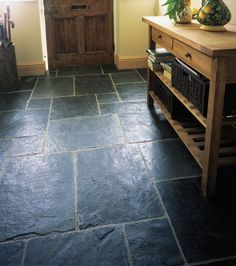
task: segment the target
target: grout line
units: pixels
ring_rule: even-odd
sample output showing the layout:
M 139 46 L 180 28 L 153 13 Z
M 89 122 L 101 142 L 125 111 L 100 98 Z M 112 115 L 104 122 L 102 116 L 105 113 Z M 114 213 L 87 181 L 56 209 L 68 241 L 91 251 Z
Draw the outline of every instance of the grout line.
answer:
M 100 103 L 99 105 L 97 94 L 95 94 L 96 101 L 99 114 L 100 117 L 101 115 Z
M 136 73 L 140 76 L 143 81 L 146 82 L 139 72 L 137 71 L 139 70 L 135 69 Z
M 28 245 L 28 241 L 25 241 L 25 245 L 23 251 L 22 259 L 21 262 L 21 266 L 24 266 L 25 259 L 27 247 Z
M 13 94 L 25 92 L 32 92 L 33 89 L 30 89 L 26 90 L 18 90 L 12 91 L 0 92 L 0 95 L 11 94 Z
M 124 235 L 124 240 L 127 252 L 128 261 L 130 266 L 133 266 L 132 257 L 130 246 L 128 240 L 127 233 L 125 229 L 125 225 L 122 226 L 123 237 Z
M 120 119 L 118 114 L 116 112 L 115 116 L 116 115 L 121 128 L 124 136 L 124 144 L 129 144 L 129 141 L 127 136 L 126 135 L 125 131 L 123 127 Z
M 78 225 L 79 225 L 78 209 L 77 202 L 78 198 L 77 200 L 77 172 L 78 174 L 77 167 L 77 154 L 76 152 L 72 152 L 73 171 L 74 183 L 74 202 L 75 206 L 74 204 L 75 212 L 75 230 L 78 231 L 79 229 Z
M 118 98 L 120 102 L 123 102 L 120 97 L 115 85 L 114 80 L 113 82 L 112 76 L 110 73 L 109 76 L 111 80 L 113 87 Z
M 139 150 L 140 152 L 145 165 L 145 167 L 147 170 L 147 172 L 150 177 L 152 181 L 153 187 L 156 192 L 157 196 L 160 201 L 164 211 L 166 217 L 168 221 L 173 235 L 180 252 L 181 255 L 186 266 L 187 262 L 187 261 L 184 255 L 183 251 L 176 234 L 173 226 L 171 222 L 170 218 L 166 209 L 163 201 L 156 185 L 155 181 L 147 164 L 147 162 L 145 158 L 139 145 L 138 144 Z
M 180 177 L 171 178 L 163 180 L 156 180 L 153 182 L 157 183 L 166 182 L 177 180 L 194 179 L 192 178 L 201 178 L 201 175 L 194 175 L 190 176 L 186 176 Z M 155 176 L 152 177 L 155 178 Z
M 58 236 L 63 235 L 74 233 L 79 233 L 92 231 L 98 229 L 104 228 L 121 226 L 126 225 L 130 225 L 137 224 L 154 221 L 158 221 L 161 220 L 166 219 L 166 216 L 160 216 L 162 217 L 157 217 L 149 218 L 133 221 L 124 222 L 113 224 L 108 224 L 100 225 L 83 229 L 76 230 L 58 231 L 54 231 L 48 232 L 44 234 L 34 234 L 36 235 L 28 234 L 32 236 L 29 237 L 28 238 L 26 233 L 23 238 L 15 236 L 15 238 L 2 242 L 0 242 L 0 246 L 3 245 L 17 241 L 27 241 L 44 237 Z
M 236 255 L 233 256 L 225 257 L 224 258 L 212 259 L 204 261 L 198 262 L 189 263 L 188 266 L 201 266 L 204 265 L 202 264 L 207 265 L 211 263 L 223 262 L 225 261 L 227 262 L 228 260 L 232 260 L 236 259 Z
M 166 209 L 163 201 L 156 185 L 154 181 L 153 184 L 154 182 L 154 189 L 155 189 L 158 196 L 160 200 L 160 201 L 162 204 L 167 217 L 167 219 L 169 223 L 173 235 L 180 252 L 181 255 L 183 259 L 185 264 L 187 264 L 187 260 L 186 259 L 183 251 L 176 234 L 173 226 L 169 216 Z
M 46 128 L 45 135 L 42 148 L 42 153 L 46 153 L 46 147 L 48 139 L 48 131 L 50 122 L 52 107 L 53 98 L 51 98 L 51 101 L 49 109 L 48 118 L 47 126 Z
M 73 95 L 76 96 L 76 87 L 75 80 L 75 76 L 73 76 Z
M 38 76 L 35 82 L 34 86 L 32 90 L 29 98 L 26 105 L 25 110 L 27 110 L 29 104 L 32 98 L 33 94 L 35 90 L 35 88 L 38 82 L 39 78 Z
M 50 152 L 45 151 L 47 155 L 48 154 L 63 154 L 73 152 L 83 152 L 95 150 L 109 148 L 117 147 L 127 145 L 138 145 L 146 143 L 151 143 L 154 141 L 148 141 L 146 142 L 131 142 L 114 144 L 100 145 L 91 147 L 87 147 L 71 150 L 54 151 Z M 38 153 L 28 154 L 12 156 L 9 156 L 9 158 L 15 157 L 13 158 L 21 157 L 25 157 L 35 155 L 40 155 L 42 152 Z M 0 139 L 1 140 L 12 140 L 15 138 L 10 138 L 12 139 Z M 26 136 L 22 137 L 23 138 Z M 52 119 L 51 121 L 53 121 Z M 38 136 L 37 134 L 36 136 Z M 123 128 L 122 129 L 123 131 Z
M 103 68 L 101 64 L 100 66 L 102 74 L 105 74 Z
M 58 77 L 59 68 L 58 70 L 57 68 L 55 75 L 55 77 Z

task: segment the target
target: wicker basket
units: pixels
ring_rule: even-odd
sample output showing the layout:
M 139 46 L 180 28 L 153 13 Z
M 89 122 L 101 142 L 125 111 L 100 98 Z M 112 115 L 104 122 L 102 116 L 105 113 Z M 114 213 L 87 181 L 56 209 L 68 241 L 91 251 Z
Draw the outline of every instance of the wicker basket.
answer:
M 207 112 L 207 107 L 209 91 L 209 80 L 204 77 L 200 75 L 196 76 L 190 71 L 183 66 L 176 62 L 173 62 L 172 67 L 172 85 L 182 93 L 187 99 L 191 101 L 196 108 L 205 116 L 206 116 Z
M 191 114 L 190 113 L 179 101 L 169 90 L 160 79 L 156 77 L 154 83 L 154 92 L 165 106 L 171 115 L 172 119 L 176 119 L 187 120 L 191 118 Z
M 172 67 L 172 85 L 182 93 L 188 100 L 192 102 L 195 107 L 206 117 L 207 115 L 208 100 L 209 92 L 209 85 L 210 83 L 208 79 L 200 74 L 197 76 L 190 71 L 186 68 L 177 62 L 173 62 Z M 236 84 L 227 84 L 226 89 L 225 95 L 224 114 L 226 116 L 232 115 L 236 115 Z
M 5 92 L 12 91 L 17 89 L 18 76 L 17 74 L 16 61 L 15 50 L 14 45 L 12 45 L 8 47 L 0 47 L 0 92 Z

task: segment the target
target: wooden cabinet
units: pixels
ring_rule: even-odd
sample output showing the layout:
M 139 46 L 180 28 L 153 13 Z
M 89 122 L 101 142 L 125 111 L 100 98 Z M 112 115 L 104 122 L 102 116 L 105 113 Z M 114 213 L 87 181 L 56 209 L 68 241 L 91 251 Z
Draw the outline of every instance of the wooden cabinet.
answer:
M 225 89 L 227 83 L 236 83 L 235 66 L 236 68 L 236 26 L 228 25 L 226 32 L 215 33 L 211 32 L 201 31 L 198 23 L 182 25 L 175 25 L 169 21 L 168 17 L 143 17 L 143 21 L 149 25 L 149 48 L 154 49 L 157 44 L 169 50 L 177 57 L 205 76 L 210 80 L 210 85 L 208 103 L 208 110 L 206 118 L 201 114 L 196 107 L 177 90 L 172 86 L 170 81 L 165 77 L 161 71 L 155 72 L 148 70 L 148 80 L 147 101 L 149 108 L 153 107 L 153 102 L 157 103 L 172 126 L 198 163 L 202 169 L 202 187 L 203 193 L 207 196 L 213 196 L 215 191 L 218 166 L 236 165 L 236 140 L 229 139 L 224 133 L 224 126 L 230 125 L 236 118 L 223 118 L 223 114 Z M 193 115 L 193 123 L 181 121 L 173 120 L 165 106 L 154 93 L 154 81 L 157 76 L 189 112 Z

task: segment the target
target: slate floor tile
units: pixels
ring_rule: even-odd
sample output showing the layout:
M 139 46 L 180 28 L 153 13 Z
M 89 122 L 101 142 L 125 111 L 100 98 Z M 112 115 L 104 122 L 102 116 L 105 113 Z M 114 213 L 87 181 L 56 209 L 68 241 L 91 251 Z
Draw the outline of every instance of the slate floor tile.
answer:
M 22 76 L 24 77 L 20 77 L 18 84 L 18 89 L 21 90 L 33 90 L 34 87 L 37 80 L 37 76 Z
M 51 77 L 39 78 L 34 90 L 32 97 L 33 98 L 46 98 L 62 96 L 68 96 L 73 95 L 73 77 L 55 77 L 57 78 Z
M 101 103 L 117 102 L 119 101 L 118 97 L 116 93 L 106 93 L 102 94 L 97 94 L 98 102 Z
M 45 132 L 48 120 L 48 110 L 29 110 L 25 111 L 14 111 L 10 112 L 0 113 L 0 127 L 1 129 L 0 134 L 0 138 L 11 138 L 16 137 L 33 136 L 42 134 L 46 133 Z
M 132 83 L 128 84 L 124 84 L 116 85 L 116 88 L 120 97 L 122 101 L 127 101 L 142 100 L 146 101 L 147 93 L 147 87 L 146 83 Z
M 112 73 L 121 72 L 128 71 L 123 69 L 123 70 L 118 69 L 115 64 L 108 64 L 106 65 L 102 65 L 103 72 L 106 73 Z
M 228 212 L 224 204 L 206 200 L 201 193 L 200 179 L 196 178 L 191 179 L 187 179 L 167 181 L 158 183 L 158 188 L 163 201 L 170 218 L 180 244 L 183 250 L 185 256 L 188 262 L 200 262 L 213 259 L 235 256 L 236 252 L 236 239 L 235 216 Z
M 110 75 L 105 74 L 103 75 L 90 75 L 80 76 L 76 78 L 76 94 L 78 95 L 89 94 L 93 94 L 108 93 L 115 92 L 113 85 L 109 76 Z
M 61 120 L 51 120 L 49 125 L 47 151 L 63 151 L 74 150 L 82 148 L 86 148 L 112 144 L 120 144 L 124 143 L 124 136 L 117 116 L 113 116 L 107 115 L 109 116 L 80 117 Z
M 163 115 L 159 112 L 152 112 L 144 110 L 143 112 L 130 114 L 124 113 L 119 115 L 120 120 L 126 136 L 129 142 L 139 142 L 144 141 L 159 140 L 173 138 L 178 138 L 174 131 L 169 124 L 164 118 L 163 120 Z
M 183 265 L 184 263 L 183 259 L 181 255 L 167 219 L 162 219 L 160 220 L 156 220 L 145 222 L 133 224 L 126 225 L 125 227 L 132 256 L 133 266 L 149 265 L 155 265 L 160 266 L 164 265 L 173 266 Z
M 143 82 L 143 80 L 137 72 L 132 71 L 128 71 L 128 72 L 117 73 L 111 74 L 112 79 L 115 84 L 123 83 L 136 82 Z
M 53 231 L 66 231 L 74 228 L 74 220 L 75 214 L 73 186 L 73 178 L 72 159 L 70 154 L 55 154 L 54 155 L 38 156 L 16 157 L 8 160 L 4 168 L 3 179 L 0 188 L 0 233 L 0 240 L 8 239 L 20 235 L 31 234 L 35 233 L 40 234 Z
M 17 138 L 12 139 L 11 148 L 9 152 L 10 157 L 11 156 L 15 156 L 30 155 L 40 153 L 42 152 L 45 135 L 37 135 L 37 136 L 33 136 Z
M 31 99 L 27 107 L 27 109 L 48 109 L 50 108 L 51 100 L 52 99 L 48 99 L 44 98 L 46 99 L 42 98 L 44 99 Z
M 86 95 L 88 96 L 83 96 L 63 97 L 53 99 L 52 106 L 51 115 L 51 119 L 58 119 L 74 117 L 79 116 L 88 116 L 97 115 L 99 114 L 96 99 L 94 95 Z
M 114 102 L 116 103 L 109 103 L 99 104 L 100 110 L 101 110 L 101 114 L 116 114 L 114 113 L 123 114 L 133 114 L 140 113 L 146 111 L 147 111 L 147 107 L 146 102 L 122 102 L 124 103 L 118 102 Z
M 201 175 L 201 169 L 196 162 L 184 145 L 180 140 L 167 140 L 167 141 L 151 143 L 140 144 L 141 149 L 145 159 L 152 174 L 156 179 L 157 181 L 169 179 L 173 178 L 190 176 Z
M 26 245 L 23 242 L 19 241 L 16 242 L 7 244 L 1 244 L 0 247 L 0 265 L 5 266 L 21 266 L 21 262 L 23 254 L 24 245 Z
M 81 228 L 85 228 L 98 225 L 109 224 L 114 224 L 142 219 L 162 216 L 163 212 L 161 204 L 156 194 L 151 181 L 146 172 L 145 167 L 138 149 L 136 146 L 117 146 L 119 147 L 97 149 L 88 151 L 79 152 L 77 158 L 77 191 L 79 224 Z
M 138 72 L 142 77 L 145 81 L 147 81 L 148 73 L 147 68 L 143 68 L 145 69 L 137 69 Z
M 69 233 L 58 236 L 44 237 L 31 240 L 28 243 L 25 260 L 25 266 L 40 265 L 58 265 L 65 266 L 63 265 L 72 266 L 72 265 L 87 266 L 93 265 L 100 266 L 109 265 L 124 266 L 128 266 L 127 254 L 122 233 L 119 227 L 107 227 L 105 228 L 96 229 L 77 233 Z
M 28 92 L 15 92 L 3 94 L 0 94 L 0 111 L 18 110 L 22 110 L 25 109 L 26 105 L 31 93 L 30 91 Z
M 100 65 L 96 65 L 92 66 L 82 66 L 78 67 L 77 72 L 76 70 L 76 75 L 97 74 L 102 74 L 102 70 Z

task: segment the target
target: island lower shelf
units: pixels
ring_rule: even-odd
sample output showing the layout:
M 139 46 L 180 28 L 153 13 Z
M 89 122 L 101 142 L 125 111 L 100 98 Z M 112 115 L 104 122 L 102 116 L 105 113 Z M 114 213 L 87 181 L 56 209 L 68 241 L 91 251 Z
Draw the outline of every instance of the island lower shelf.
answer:
M 203 168 L 204 157 L 205 137 L 205 128 L 198 120 L 194 119 L 191 121 L 189 120 L 185 121 L 181 121 L 172 119 L 171 115 L 165 106 L 154 92 L 154 91 L 150 90 L 149 93 L 153 100 L 159 107 L 171 125 L 185 145 L 191 153 L 201 168 Z M 219 166 L 233 165 L 236 164 L 236 129 L 232 132 L 232 125 L 225 125 L 222 129 L 222 133 L 218 162 Z

